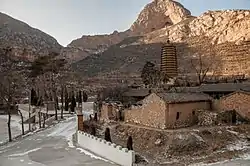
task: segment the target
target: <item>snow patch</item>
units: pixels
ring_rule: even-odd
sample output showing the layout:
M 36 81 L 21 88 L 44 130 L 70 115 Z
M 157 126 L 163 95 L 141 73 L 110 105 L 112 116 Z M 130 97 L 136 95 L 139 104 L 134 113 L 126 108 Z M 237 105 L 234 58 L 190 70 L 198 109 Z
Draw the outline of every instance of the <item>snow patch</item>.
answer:
M 250 160 L 250 154 L 245 154 L 240 157 L 245 160 Z
M 231 130 L 227 130 L 228 132 L 234 134 L 234 135 L 238 135 L 239 133 Z
M 247 148 L 248 143 L 245 141 L 239 141 L 235 143 L 227 146 L 227 149 L 230 151 L 235 151 L 236 149 L 236 151 L 245 149 L 246 148 Z
M 24 156 L 32 152 L 34 152 L 39 150 L 42 148 L 35 148 L 37 149 L 33 149 L 23 153 L 21 153 L 9 155 L 9 157 L 17 157 Z
M 109 162 L 109 161 L 103 158 L 97 156 L 81 148 L 77 148 L 78 151 L 79 149 L 80 153 L 84 153 L 86 155 L 90 156 L 92 158 L 105 161 L 105 162 Z
M 72 136 L 76 131 L 77 123 L 76 124 L 76 119 L 75 117 L 71 117 L 67 119 L 65 120 L 67 121 L 58 124 L 52 133 L 48 134 L 48 136 L 61 136 L 66 138 L 68 142 L 68 146 L 73 148 L 74 147 L 73 143 Z M 66 122 L 68 123 L 65 123 Z
M 205 142 L 203 138 L 200 136 L 194 133 L 192 133 L 190 134 L 194 136 L 201 142 Z
M 21 117 L 16 115 L 11 115 L 11 127 L 16 127 L 21 131 L 22 130 L 22 126 L 20 122 L 21 122 Z M 8 119 L 8 115 L 2 115 L 1 114 L 0 119 L 6 120 L 7 123 Z M 24 124 L 24 128 L 26 132 L 28 128 L 28 124 Z

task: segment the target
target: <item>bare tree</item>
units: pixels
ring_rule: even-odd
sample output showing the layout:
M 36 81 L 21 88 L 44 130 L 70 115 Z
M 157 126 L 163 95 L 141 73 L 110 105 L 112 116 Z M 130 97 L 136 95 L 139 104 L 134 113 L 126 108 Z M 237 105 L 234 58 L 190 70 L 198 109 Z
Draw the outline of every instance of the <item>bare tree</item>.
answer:
M 9 139 L 10 143 L 12 141 L 11 128 L 11 110 L 16 109 L 16 102 L 20 95 L 23 88 L 23 87 L 22 83 L 26 82 L 23 80 L 24 76 L 22 76 L 22 71 L 19 67 L 17 62 L 12 59 L 11 58 L 11 54 L 12 50 L 11 48 L 7 48 L 3 50 L 2 49 L 0 64 L 0 96 L 2 100 L 6 103 L 7 107 L 8 120 L 7 125 L 8 123 L 8 131 Z
M 141 77 L 143 81 L 146 86 L 155 87 L 159 87 L 160 85 L 165 83 L 169 81 L 169 77 L 156 68 L 155 64 L 151 62 L 148 61 L 144 66 L 141 72 Z
M 34 61 L 30 69 L 31 71 L 31 77 L 37 77 L 41 75 L 48 75 L 49 77 L 47 81 L 49 86 L 48 87 L 52 92 L 53 93 L 49 93 L 51 97 L 50 97 L 55 103 L 55 120 L 59 120 L 58 119 L 57 113 L 58 105 L 56 104 L 58 100 L 57 93 L 57 82 L 58 78 L 60 75 L 60 70 L 64 67 L 65 63 L 66 63 L 64 59 L 59 59 L 57 58 L 59 54 L 54 52 L 52 52 L 48 55 L 40 57 Z
M 201 85 L 204 81 L 207 75 L 208 71 L 209 71 L 211 66 L 206 64 L 202 59 L 202 56 L 200 55 L 199 54 L 198 59 L 191 59 L 191 64 L 192 66 L 195 70 L 198 81 L 198 84 Z
M 24 126 L 24 122 L 22 113 L 19 109 L 18 111 L 21 117 L 21 121 L 22 129 L 22 135 L 25 135 Z
M 63 119 L 63 113 L 64 107 L 63 109 L 64 105 L 64 86 L 61 86 L 61 119 Z
M 214 76 L 216 74 L 216 70 L 218 70 L 220 64 L 218 58 L 216 56 L 206 55 L 202 56 L 200 53 L 196 59 L 191 59 L 191 65 L 194 70 L 195 70 L 196 78 L 197 76 L 198 85 L 200 85 L 204 82 L 208 75 L 208 73 L 212 76 Z

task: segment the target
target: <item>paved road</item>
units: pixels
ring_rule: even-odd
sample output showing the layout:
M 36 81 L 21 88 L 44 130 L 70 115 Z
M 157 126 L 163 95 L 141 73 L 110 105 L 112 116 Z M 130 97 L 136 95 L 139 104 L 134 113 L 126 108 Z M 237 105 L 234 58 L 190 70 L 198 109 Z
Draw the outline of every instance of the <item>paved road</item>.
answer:
M 88 153 L 84 150 L 79 148 L 73 147 L 71 141 L 69 141 L 70 135 L 75 132 L 76 122 L 75 122 L 76 118 L 73 117 L 49 129 L 34 134 L 23 139 L 18 142 L 11 143 L 7 145 L 0 148 L 0 166 L 29 166 L 27 165 L 36 166 L 87 166 L 85 165 L 94 166 L 110 166 L 114 164 L 101 160 L 97 157 L 93 155 L 85 155 Z

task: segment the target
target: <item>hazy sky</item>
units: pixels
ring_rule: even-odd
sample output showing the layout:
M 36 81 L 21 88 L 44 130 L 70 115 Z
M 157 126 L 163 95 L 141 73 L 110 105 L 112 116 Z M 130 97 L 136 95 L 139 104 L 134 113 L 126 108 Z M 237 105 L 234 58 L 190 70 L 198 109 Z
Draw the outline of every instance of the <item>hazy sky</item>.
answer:
M 33 27 L 37 28 L 51 35 L 57 39 L 60 44 L 65 45 L 69 44 L 72 40 L 80 37 L 83 35 L 91 35 L 96 34 L 111 33 L 115 30 L 121 31 L 129 28 L 143 7 L 153 0 L 0 0 L 0 11 L 10 15 L 29 24 Z M 179 0 L 182 4 L 192 12 L 192 14 L 196 16 L 208 10 L 227 9 L 250 9 L 250 0 Z

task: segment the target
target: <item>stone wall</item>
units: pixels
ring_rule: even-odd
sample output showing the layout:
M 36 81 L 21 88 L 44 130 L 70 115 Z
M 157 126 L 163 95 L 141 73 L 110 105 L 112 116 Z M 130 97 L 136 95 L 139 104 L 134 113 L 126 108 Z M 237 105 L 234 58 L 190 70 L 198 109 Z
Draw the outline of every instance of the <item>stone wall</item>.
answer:
M 124 116 L 125 122 L 128 122 L 142 125 L 152 127 L 158 128 L 165 129 L 165 122 L 166 118 L 165 115 L 166 105 L 164 101 L 158 96 L 155 94 L 151 94 L 151 95 L 145 98 L 141 106 L 132 106 L 130 109 L 124 110 Z
M 119 110 L 120 112 L 123 108 L 123 106 L 119 104 L 115 103 L 103 103 L 101 109 L 100 118 L 102 121 L 119 120 L 121 115 L 119 114 Z
M 209 110 L 211 109 L 211 105 L 210 102 L 188 102 L 186 103 L 181 103 L 169 104 L 168 106 L 166 120 L 166 124 L 167 128 L 175 128 L 186 127 L 194 125 L 197 119 L 197 116 L 195 115 L 195 111 L 200 109 Z M 178 114 L 180 115 L 177 115 Z
M 98 138 L 88 134 L 81 131 L 78 131 L 77 134 L 77 139 L 79 146 L 83 147 L 83 148 L 88 150 L 98 155 L 115 163 L 124 166 L 132 166 L 135 161 L 135 155 L 134 151 L 130 151 L 126 148 L 122 148 L 122 147 L 110 142 L 108 142 L 100 138 Z
M 215 112 L 213 112 L 209 110 L 198 110 L 195 112 L 197 117 L 197 122 L 199 126 L 213 126 L 218 124 L 219 123 L 218 118 L 218 114 Z
M 244 92 L 238 92 L 231 94 L 222 98 L 221 97 L 219 108 L 219 110 L 223 111 L 227 111 L 234 110 L 243 117 L 248 118 L 246 119 L 250 120 L 250 104 L 249 106 L 250 100 L 250 93 Z
M 103 103 L 101 109 L 100 119 L 104 121 L 109 121 L 112 116 L 112 105 L 108 103 Z

